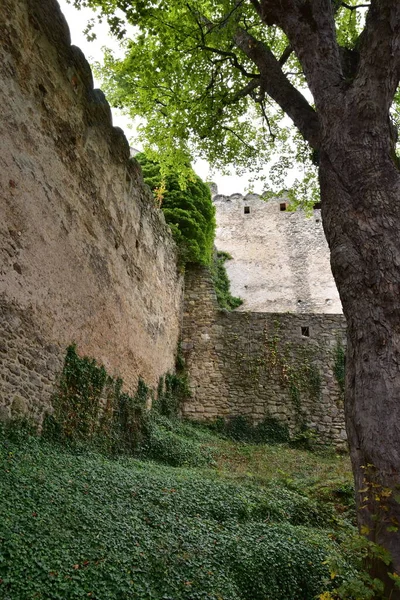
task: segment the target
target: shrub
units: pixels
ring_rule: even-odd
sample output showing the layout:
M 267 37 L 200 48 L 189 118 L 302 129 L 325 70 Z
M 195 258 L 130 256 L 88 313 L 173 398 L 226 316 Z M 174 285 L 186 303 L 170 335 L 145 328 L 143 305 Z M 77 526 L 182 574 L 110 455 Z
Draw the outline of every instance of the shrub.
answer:
M 211 261 L 215 231 L 215 209 L 212 203 L 210 189 L 193 171 L 191 177 L 186 177 L 184 190 L 178 175 L 170 174 L 163 178 L 159 164 L 147 158 L 142 152 L 135 157 L 141 165 L 144 179 L 153 192 L 164 213 L 166 221 L 169 225 L 180 252 L 180 259 L 183 264 L 191 262 L 205 265 L 209 265 Z
M 256 443 L 283 443 L 289 441 L 289 432 L 288 427 L 272 417 L 268 416 L 263 419 L 260 423 L 254 425 L 251 419 L 242 415 L 238 415 L 225 420 L 220 418 L 210 425 L 211 428 L 224 436 L 237 441 Z

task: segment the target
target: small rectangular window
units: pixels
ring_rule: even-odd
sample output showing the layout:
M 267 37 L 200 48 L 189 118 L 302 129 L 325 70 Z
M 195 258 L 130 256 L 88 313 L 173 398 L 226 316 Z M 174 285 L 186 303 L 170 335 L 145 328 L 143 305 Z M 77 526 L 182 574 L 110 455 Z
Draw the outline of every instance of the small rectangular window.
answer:
M 314 211 L 316 209 L 321 209 L 321 202 L 316 202 L 318 203 L 314 203 L 313 207 Z
M 304 337 L 309 337 L 310 335 L 309 331 L 309 327 L 308 326 L 306 327 L 301 327 L 301 335 Z
M 250 214 L 250 208 L 249 206 L 245 206 L 244 209 L 244 214 Z
M 287 203 L 285 201 L 284 203 L 280 203 L 280 209 L 281 213 L 282 211 L 286 211 L 287 207 Z

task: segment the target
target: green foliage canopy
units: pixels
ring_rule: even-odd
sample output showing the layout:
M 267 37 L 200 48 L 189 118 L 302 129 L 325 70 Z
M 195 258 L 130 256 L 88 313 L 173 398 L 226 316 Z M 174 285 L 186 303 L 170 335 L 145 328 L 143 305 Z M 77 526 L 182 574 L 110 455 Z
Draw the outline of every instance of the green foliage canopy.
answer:
M 107 20 L 113 33 L 124 41 L 125 57 L 117 60 L 109 49 L 105 51 L 104 63 L 98 68 L 111 103 L 128 111 L 133 118 L 140 118 L 139 135 L 146 148 L 162 158 L 163 168 L 173 165 L 175 169 L 184 170 L 188 160 L 195 156 L 207 159 L 215 168 L 221 169 L 232 164 L 238 169 L 261 170 L 270 159 L 276 160 L 269 174 L 269 181 L 276 190 L 283 185 L 286 174 L 296 164 L 302 164 L 303 176 L 295 185 L 304 199 L 315 203 L 316 171 L 309 145 L 312 134 L 298 125 L 300 132 L 295 133 L 286 114 L 296 123 L 295 112 L 301 109 L 311 122 L 316 118 L 311 95 L 299 60 L 282 29 L 275 25 L 268 26 L 260 18 L 260 3 L 248 0 L 193 0 L 189 2 L 154 0 L 150 2 L 119 0 L 73 0 L 76 7 L 86 6 L 99 10 L 99 17 Z M 356 51 L 365 19 L 365 9 L 356 10 L 357 0 L 350 0 L 346 3 L 334 2 L 337 40 L 346 55 Z M 253 55 L 262 45 L 266 72 Z M 94 20 L 87 29 L 88 36 L 93 26 Z
M 176 174 L 171 172 L 163 177 L 160 162 L 148 159 L 145 154 L 139 153 L 136 157 L 142 167 L 144 179 L 160 202 L 166 221 L 170 225 L 174 238 L 178 245 L 182 264 L 190 262 L 207 265 L 211 262 L 215 231 L 215 209 L 212 203 L 210 189 L 194 172 L 189 170 L 183 180 L 183 190 L 182 186 L 182 179 Z

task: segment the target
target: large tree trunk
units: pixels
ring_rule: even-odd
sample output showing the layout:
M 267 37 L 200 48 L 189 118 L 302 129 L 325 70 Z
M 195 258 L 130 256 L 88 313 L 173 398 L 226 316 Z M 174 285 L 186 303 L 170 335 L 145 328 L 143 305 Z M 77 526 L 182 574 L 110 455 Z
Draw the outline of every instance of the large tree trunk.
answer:
M 335 130 L 331 123 L 323 144 L 320 163 L 320 176 L 323 222 L 331 253 L 331 265 L 341 298 L 348 327 L 345 412 L 356 488 L 359 522 L 368 537 L 391 552 L 393 562 L 389 569 L 400 574 L 400 452 L 400 174 L 393 158 L 389 123 L 380 124 L 363 123 L 359 117 L 352 115 L 348 118 L 343 115 Z M 387 597 L 393 600 L 400 598 L 400 591 L 392 590 L 393 582 L 387 577 Z M 383 579 L 389 568 L 377 563 L 372 570 Z

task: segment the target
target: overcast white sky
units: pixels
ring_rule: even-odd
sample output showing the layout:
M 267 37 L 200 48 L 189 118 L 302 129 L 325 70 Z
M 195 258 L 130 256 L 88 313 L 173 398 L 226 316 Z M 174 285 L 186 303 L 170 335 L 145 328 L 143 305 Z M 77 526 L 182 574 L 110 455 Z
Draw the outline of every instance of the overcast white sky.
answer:
M 87 9 L 83 9 L 79 11 L 65 0 L 58 0 L 62 10 L 68 22 L 70 28 L 72 41 L 74 45 L 79 46 L 90 63 L 102 60 L 102 47 L 106 46 L 118 51 L 118 45 L 115 40 L 108 35 L 108 28 L 106 24 L 97 24 L 95 30 L 97 34 L 97 39 L 92 42 L 88 42 L 83 34 L 83 31 L 87 23 L 93 16 L 93 11 Z M 249 176 L 245 176 L 239 177 L 233 174 L 230 176 L 225 176 L 218 173 L 210 174 L 210 170 L 208 164 L 204 161 L 199 161 L 194 164 L 195 172 L 205 180 L 211 180 L 218 184 L 218 192 L 227 195 L 235 193 L 246 193 L 249 188 Z M 121 127 L 130 141 L 133 147 L 140 149 L 139 145 L 134 141 L 134 131 L 130 128 L 131 120 L 112 108 L 114 125 Z M 258 193 L 262 192 L 261 184 L 252 185 L 252 190 Z M 101 87 L 101 83 L 95 80 L 95 87 Z

